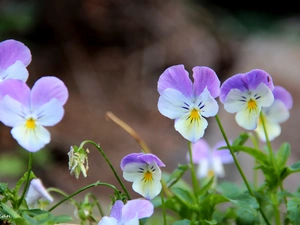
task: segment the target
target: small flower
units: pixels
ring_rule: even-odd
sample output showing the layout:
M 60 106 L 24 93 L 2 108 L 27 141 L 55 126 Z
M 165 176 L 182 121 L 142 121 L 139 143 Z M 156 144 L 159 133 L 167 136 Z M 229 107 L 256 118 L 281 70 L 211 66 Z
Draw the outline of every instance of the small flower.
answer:
M 50 133 L 44 126 L 53 126 L 59 122 L 60 122 L 64 114 L 64 110 L 63 106 L 66 102 L 68 97 L 68 90 L 62 81 L 55 77 L 50 76 L 46 77 L 43 77 L 36 81 L 31 91 L 26 83 L 20 80 L 11 79 L 5 81 L 5 85 L 2 85 L 0 89 L 0 119 L 3 124 L 12 128 L 11 133 L 13 137 L 19 144 L 21 146 L 30 152 L 35 152 L 39 150 L 49 143 L 51 138 Z
M 224 82 L 221 87 L 220 100 L 224 105 L 225 110 L 230 113 L 237 113 L 235 118 L 238 124 L 245 129 L 250 130 L 256 129 L 258 122 L 259 115 L 262 107 L 267 107 L 271 105 L 274 101 L 274 97 L 272 91 L 274 88 L 271 76 L 263 70 L 256 69 L 244 74 L 238 74 L 231 77 Z
M 124 157 L 121 162 L 121 168 L 123 171 L 123 175 L 124 179 L 128 181 L 133 183 L 132 187 L 134 191 L 140 194 L 144 197 L 148 199 L 152 199 L 160 193 L 162 186 L 160 182 L 161 178 L 161 172 L 160 168 L 165 166 L 161 160 L 156 156 L 152 154 L 137 153 L 133 153 Z
M 160 95 L 158 102 L 158 109 L 162 115 L 175 120 L 175 129 L 186 139 L 192 142 L 195 142 L 201 138 L 204 134 L 204 132 L 208 125 L 207 120 L 203 117 L 211 117 L 217 114 L 219 107 L 215 99 L 214 98 L 218 97 L 220 92 L 220 82 L 217 76 L 213 70 L 207 67 L 202 67 L 198 66 L 193 68 L 193 73 L 194 83 L 190 80 L 188 72 L 185 70 L 183 65 L 179 65 L 175 66 L 172 66 L 165 70 L 158 80 L 158 91 Z
M 80 173 L 82 173 L 84 177 L 87 177 L 87 172 L 89 168 L 88 165 L 88 159 L 87 155 L 89 152 L 89 150 L 87 149 L 79 148 L 75 146 L 71 146 L 70 149 L 69 153 L 68 151 L 69 161 L 69 166 L 70 174 L 74 174 L 77 179 L 79 178 Z
M 124 206 L 124 204 L 121 200 L 117 200 L 113 206 L 110 213 L 110 216 L 104 216 L 98 224 L 99 225 L 138 225 L 139 223 L 139 219 L 150 217 L 153 213 L 154 211 L 154 207 L 152 203 L 150 201 L 142 199 L 137 199 L 133 200 L 129 200 Z
M 289 110 L 292 108 L 293 104 L 293 100 L 291 95 L 287 90 L 280 86 L 275 86 L 273 93 L 274 97 L 274 101 L 272 105 L 268 107 L 262 107 L 262 113 L 267 132 L 269 140 L 271 141 L 273 140 L 280 135 L 281 131 L 281 128 L 280 123 L 284 122 L 288 119 L 290 115 Z M 266 141 L 266 138 L 261 120 L 259 120 L 258 126 L 255 130 L 259 137 L 262 141 Z
M 224 140 L 219 142 L 211 149 L 207 142 L 203 139 L 200 139 L 200 140 L 192 145 L 192 153 L 193 161 L 195 164 L 199 164 L 198 171 L 197 169 L 197 174 L 198 178 L 213 177 L 213 176 L 224 177 L 225 174 L 223 164 L 228 164 L 233 162 L 234 161 L 232 156 L 229 150 L 219 150 L 217 149 L 223 146 L 226 146 L 226 142 Z M 187 155 L 187 159 L 189 162 L 189 155 Z
M 40 199 L 44 199 L 50 202 L 54 201 L 53 200 L 52 196 L 51 196 L 43 185 L 41 180 L 36 178 L 31 180 L 29 188 L 27 194 L 25 198 L 26 201 L 28 206 L 33 207 Z
M 0 42 L 0 82 L 1 82 L 8 79 L 18 79 L 23 81 L 26 82 L 28 78 L 28 72 L 26 68 L 30 63 L 31 61 L 31 54 L 29 49 L 22 43 L 18 41 L 14 40 L 7 40 Z

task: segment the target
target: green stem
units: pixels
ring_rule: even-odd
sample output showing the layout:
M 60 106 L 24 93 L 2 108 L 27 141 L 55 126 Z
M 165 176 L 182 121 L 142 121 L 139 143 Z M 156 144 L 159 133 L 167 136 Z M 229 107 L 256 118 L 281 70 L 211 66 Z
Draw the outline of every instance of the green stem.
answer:
M 256 169 L 252 172 L 254 173 L 253 176 L 253 184 L 255 190 L 258 186 L 258 170 Z M 249 134 L 250 139 L 252 140 L 253 146 L 254 148 L 259 149 L 259 145 L 256 137 L 253 137 L 255 136 L 251 134 L 250 136 Z M 258 165 L 257 159 L 255 159 L 255 167 L 259 166 Z
M 253 196 L 256 200 L 256 198 L 253 192 L 245 175 L 239 163 L 233 150 L 232 149 L 228 139 L 221 122 L 218 115 L 215 116 L 215 117 L 220 130 L 228 148 L 234 160 L 235 164 L 236 165 L 239 172 L 251 196 Z M 259 204 L 259 210 L 265 222 L 269 225 L 270 225 L 270 223 L 267 218 L 260 206 Z
M 94 195 L 90 193 L 89 195 L 92 199 L 93 198 L 94 201 L 98 209 L 101 216 L 102 218 L 104 215 L 104 213 L 100 204 L 99 203 L 97 197 L 96 199 L 96 195 L 95 197 Z
M 83 141 L 79 147 L 79 148 L 83 148 L 83 146 L 87 143 L 89 143 L 95 146 L 101 154 L 105 160 L 108 164 L 115 176 L 122 188 L 126 195 L 129 201 L 131 198 L 127 190 L 121 180 L 116 171 L 112 165 L 110 161 L 107 157 L 106 155 L 99 145 L 100 144 L 98 144 L 93 141 L 89 140 L 84 140 L 86 141 Z
M 193 188 L 195 195 L 195 196 L 198 200 L 197 195 L 197 194 L 200 188 L 198 180 L 196 176 L 194 163 L 193 161 L 192 148 L 192 144 L 189 140 L 188 144 L 189 158 L 189 159 L 191 175 Z
M 162 191 L 161 193 L 161 197 L 162 205 L 162 209 L 163 217 L 164 225 L 167 225 L 166 214 L 166 210 L 165 206 L 164 195 Z
M 72 194 L 66 197 L 60 201 L 55 205 L 48 210 L 50 212 L 60 205 L 61 204 L 66 201 L 70 199 L 76 195 L 90 188 L 95 187 L 100 185 L 109 187 L 113 189 L 114 189 L 115 192 L 118 192 L 118 189 L 114 186 L 110 184 L 101 182 L 99 181 L 98 181 L 94 183 L 86 186 L 78 190 Z
M 30 177 L 32 169 L 33 159 L 33 154 L 31 151 L 29 154 L 29 160 L 28 164 L 27 177 L 24 189 L 23 188 L 23 192 L 21 196 L 21 197 L 18 202 L 17 208 L 19 208 L 23 201 L 25 197 L 25 195 L 29 186 L 30 181 Z
M 68 197 L 69 195 L 61 190 L 53 187 L 51 187 L 46 190 L 50 193 L 51 192 L 55 192 L 65 197 Z M 78 206 L 77 202 L 73 199 L 71 198 L 69 198 L 69 199 L 73 205 Z

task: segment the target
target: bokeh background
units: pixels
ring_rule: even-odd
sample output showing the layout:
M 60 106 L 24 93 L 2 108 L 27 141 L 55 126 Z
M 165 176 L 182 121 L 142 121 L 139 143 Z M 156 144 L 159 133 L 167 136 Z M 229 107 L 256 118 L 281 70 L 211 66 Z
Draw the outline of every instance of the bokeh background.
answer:
M 295 100 L 290 119 L 282 125 L 282 135 L 271 143 L 275 150 L 284 142 L 290 142 L 292 149 L 292 155 L 289 164 L 300 160 L 300 152 L 298 148 L 300 119 L 299 121 L 300 67 L 300 13 L 294 1 L 274 2 L 265 6 L 259 1 L 244 2 L 211 0 L 204 1 L 198 0 L 135 0 L 64 0 L 26 0 L 1 0 L 0 5 L 0 41 L 7 39 L 15 39 L 21 41 L 31 49 L 32 61 L 28 68 L 30 74 L 28 83 L 31 87 L 36 80 L 45 75 L 55 75 L 64 81 L 69 90 L 69 99 L 65 107 L 65 115 L 60 124 L 49 128 L 52 135 L 51 143 L 44 149 L 34 155 L 34 173 L 43 180 L 46 187 L 57 187 L 69 193 L 98 180 L 118 185 L 109 168 L 96 149 L 90 146 L 88 177 L 76 179 L 69 174 L 67 153 L 72 145 L 79 145 L 82 141 L 89 139 L 99 143 L 120 174 L 119 161 L 127 154 L 142 150 L 137 142 L 126 132 L 116 124 L 106 119 L 105 112 L 110 111 L 131 126 L 143 139 L 154 153 L 167 165 L 163 170 L 167 172 L 173 171 L 177 165 L 186 163 L 187 143 L 174 129 L 173 122 L 159 113 L 157 109 L 158 94 L 156 89 L 159 76 L 169 66 L 183 63 L 189 72 L 195 66 L 208 66 L 215 70 L 221 81 L 237 73 L 242 73 L 258 68 L 265 70 L 272 76 L 275 84 L 283 86 L 290 91 Z M 27 168 L 28 153 L 19 147 L 10 134 L 10 128 L 0 124 L 0 181 L 13 186 Z M 226 113 L 220 104 L 220 117 L 229 138 L 233 139 L 244 130 L 236 125 L 233 114 Z M 214 118 L 209 118 L 209 126 L 204 136 L 212 146 L 222 137 Z M 246 155 L 240 153 L 239 158 L 250 181 L 252 177 L 253 160 Z M 241 179 L 234 165 L 226 165 L 226 179 L 241 184 Z M 100 187 L 89 190 L 106 202 L 111 190 Z M 294 175 L 284 183 L 288 189 L 293 190 L 298 187 L 299 176 Z M 131 184 L 125 181 L 130 190 Z

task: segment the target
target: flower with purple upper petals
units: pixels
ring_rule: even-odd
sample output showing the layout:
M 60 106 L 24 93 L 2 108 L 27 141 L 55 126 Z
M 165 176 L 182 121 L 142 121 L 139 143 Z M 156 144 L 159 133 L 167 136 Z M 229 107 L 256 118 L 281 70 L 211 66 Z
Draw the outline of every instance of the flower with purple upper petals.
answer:
M 234 161 L 232 156 L 229 150 L 223 149 L 225 150 L 219 150 L 217 149 L 223 146 L 226 146 L 226 142 L 223 140 L 219 142 L 212 148 L 211 149 L 209 145 L 208 144 L 204 139 L 200 139 L 200 140 L 193 144 L 192 147 L 192 151 L 193 163 L 198 164 L 199 164 L 198 171 L 197 169 L 197 174 L 198 178 L 213 177 L 213 176 L 224 177 L 225 174 L 223 164 L 228 164 L 233 162 Z M 189 162 L 189 154 L 187 154 L 187 159 Z
M 52 196 L 50 195 L 44 186 L 41 180 L 36 178 L 31 180 L 29 188 L 27 193 L 25 199 L 28 205 L 28 206 L 32 207 L 33 206 L 37 203 L 39 199 L 45 199 L 50 202 L 54 201 L 53 200 Z
M 123 171 L 123 175 L 124 179 L 130 182 L 133 182 L 132 187 L 134 191 L 140 194 L 144 197 L 148 199 L 152 199 L 160 193 L 162 186 L 160 182 L 161 178 L 161 172 L 160 168 L 165 166 L 161 160 L 156 156 L 152 154 L 138 153 L 133 153 L 124 157 L 121 161 L 120 167 Z
M 7 40 L 0 42 L 0 83 L 5 80 L 10 79 L 18 79 L 23 81 L 26 82 L 28 78 L 28 72 L 26 68 L 29 65 L 31 61 L 31 53 L 29 49 L 22 43 L 18 41 L 14 40 Z
M 288 119 L 290 115 L 289 110 L 292 108 L 293 104 L 293 100 L 291 94 L 284 88 L 280 86 L 275 86 L 273 93 L 274 97 L 274 101 L 272 105 L 268 107 L 262 107 L 262 114 L 266 128 L 269 140 L 273 140 L 280 135 L 281 131 L 281 128 L 280 123 L 284 122 Z M 259 120 L 258 126 L 255 130 L 259 137 L 262 141 L 266 141 L 266 138 L 261 120 Z
M 154 208 L 153 204 L 149 201 L 144 199 L 137 199 L 133 200 L 129 200 L 124 206 L 124 204 L 121 200 L 117 200 L 113 206 L 110 213 L 110 216 L 104 216 L 97 225 L 139 225 L 139 219 L 146 218 L 150 217 L 153 213 L 154 212 Z
M 274 101 L 274 97 L 272 91 L 274 88 L 272 79 L 270 75 L 262 70 L 256 69 L 244 74 L 238 74 L 231 77 L 224 82 L 221 86 L 220 100 L 224 105 L 225 110 L 230 113 L 236 113 L 235 118 L 239 126 L 244 127 L 242 128 L 249 130 L 253 130 L 257 128 L 258 120 L 262 107 L 267 107 L 271 105 Z
M 26 83 L 20 80 L 10 79 L 5 81 L 5 85 L 1 86 L 0 91 L 0 120 L 3 124 L 12 128 L 11 133 L 13 137 L 19 144 L 21 146 L 30 152 L 35 152 L 39 150 L 49 143 L 51 138 L 50 133 L 44 126 L 53 126 L 59 122 L 60 122 L 64 114 L 64 110 L 63 106 L 66 102 L 68 98 L 68 90 L 62 81 L 56 77 L 49 76 L 43 77 L 36 81 L 31 90 Z
M 172 66 L 165 70 L 158 80 L 158 91 L 160 95 L 158 102 L 158 109 L 162 115 L 175 120 L 175 128 L 183 137 L 192 142 L 195 142 L 201 138 L 204 134 L 204 132 L 208 125 L 208 123 L 205 117 L 211 117 L 217 114 L 219 107 L 215 99 L 215 98 L 219 96 L 220 90 L 220 82 L 217 76 L 213 70 L 207 67 L 202 67 L 198 66 L 193 68 L 193 72 L 194 84 L 191 80 L 188 73 L 185 69 L 183 65 L 175 65 L 177 66 Z

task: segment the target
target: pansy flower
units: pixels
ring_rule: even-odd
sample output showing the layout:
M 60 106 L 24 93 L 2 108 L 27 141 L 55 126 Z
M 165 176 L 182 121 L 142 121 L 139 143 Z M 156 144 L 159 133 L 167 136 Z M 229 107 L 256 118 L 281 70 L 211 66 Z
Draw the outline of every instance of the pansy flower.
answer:
M 267 107 L 271 105 L 274 101 L 274 97 L 272 91 L 274 88 L 271 76 L 263 70 L 256 69 L 244 74 L 238 74 L 231 77 L 224 82 L 221 86 L 220 100 L 224 105 L 225 110 L 230 113 L 237 113 L 235 118 L 239 126 L 243 127 L 243 128 L 248 130 L 252 130 L 256 129 L 258 122 L 259 115 L 262 107 Z
M 204 134 L 204 132 L 208 125 L 208 123 L 205 117 L 211 117 L 217 114 L 219 107 L 215 99 L 214 98 L 218 97 L 220 92 L 220 82 L 217 76 L 213 70 L 207 67 L 202 67 L 198 66 L 193 68 L 193 74 L 194 82 L 192 82 L 187 71 L 185 69 L 183 65 L 175 65 L 177 66 L 172 66 L 165 70 L 158 80 L 158 91 L 160 95 L 158 102 L 158 109 L 162 115 L 175 120 L 175 128 L 183 137 L 192 142 L 195 142 L 201 138 Z
M 150 217 L 153 213 L 154 212 L 154 208 L 153 204 L 149 201 L 144 199 L 136 199 L 132 200 L 129 200 L 124 206 L 124 204 L 121 200 L 117 200 L 113 206 L 110 213 L 110 216 L 104 216 L 97 225 L 139 225 L 139 219 L 146 218 Z
M 280 135 L 281 131 L 281 128 L 280 123 L 284 122 L 288 119 L 290 115 L 289 110 L 292 108 L 293 104 L 293 100 L 291 94 L 284 88 L 280 86 L 275 86 L 273 93 L 274 97 L 274 101 L 272 105 L 268 107 L 262 107 L 262 114 L 263 118 L 266 128 L 269 140 L 273 140 Z M 259 120 L 258 126 L 255 130 L 259 137 L 262 141 L 266 141 L 266 138 L 261 120 Z
M 31 53 L 28 47 L 27 47 L 22 43 L 18 41 L 14 40 L 6 40 L 1 42 L 0 43 L 0 83 L 5 80 L 10 79 L 18 79 L 23 81 L 26 82 L 28 78 L 28 72 L 26 68 L 30 63 L 31 61 Z
M 160 193 L 162 186 L 160 182 L 161 178 L 161 172 L 160 168 L 165 166 L 161 160 L 156 156 L 152 154 L 138 153 L 133 153 L 124 157 L 121 161 L 120 167 L 123 171 L 123 175 L 124 179 L 130 182 L 133 182 L 132 187 L 134 191 L 140 194 L 144 197 L 148 199 L 152 199 Z
M 24 81 L 12 79 L 6 80 L 5 85 L 1 86 L 0 91 L 0 120 L 3 124 L 12 128 L 11 133 L 13 137 L 22 147 L 31 152 L 36 152 L 50 142 L 50 132 L 43 126 L 52 126 L 60 122 L 64 114 L 64 110 L 63 106 L 66 102 L 68 97 L 68 90 L 62 81 L 56 77 L 49 76 L 43 77 L 36 81 L 31 90 Z
M 234 161 L 232 156 L 229 150 L 225 149 L 223 150 L 219 150 L 217 149 L 223 146 L 226 146 L 226 142 L 223 140 L 219 142 L 212 148 L 211 149 L 209 145 L 208 144 L 204 139 L 200 139 L 200 140 L 193 144 L 192 145 L 192 151 L 193 163 L 198 164 L 199 164 L 197 171 L 197 174 L 198 178 L 212 177 L 215 176 L 220 177 L 224 177 L 225 174 L 223 164 L 228 164 L 233 162 Z M 189 154 L 187 154 L 187 159 L 189 162 Z
M 50 202 L 54 201 L 53 200 L 52 196 L 50 195 L 44 186 L 41 180 L 36 178 L 31 180 L 29 188 L 25 198 L 26 201 L 28 206 L 32 207 L 33 206 L 37 203 L 39 199 L 44 199 Z

